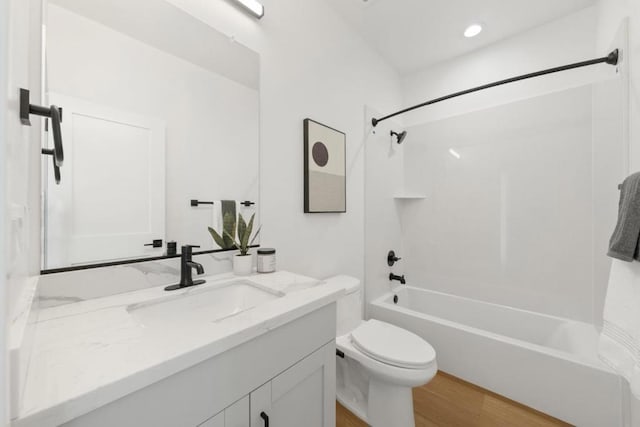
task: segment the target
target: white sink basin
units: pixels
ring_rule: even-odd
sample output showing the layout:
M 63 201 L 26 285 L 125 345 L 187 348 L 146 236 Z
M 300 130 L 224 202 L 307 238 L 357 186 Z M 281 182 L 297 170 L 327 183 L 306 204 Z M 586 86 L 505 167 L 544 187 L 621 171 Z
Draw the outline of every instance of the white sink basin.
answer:
M 217 322 L 244 312 L 261 304 L 283 296 L 285 294 L 260 287 L 248 281 L 234 281 L 211 287 L 204 285 L 197 286 L 185 291 L 175 291 L 181 293 L 145 302 L 129 305 L 127 310 L 132 317 L 145 326 L 165 326 L 186 321 L 193 322 Z

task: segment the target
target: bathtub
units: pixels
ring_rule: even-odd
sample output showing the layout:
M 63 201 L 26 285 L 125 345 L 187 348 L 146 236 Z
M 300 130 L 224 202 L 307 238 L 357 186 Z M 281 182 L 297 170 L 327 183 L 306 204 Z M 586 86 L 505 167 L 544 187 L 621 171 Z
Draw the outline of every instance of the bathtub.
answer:
M 400 326 L 417 334 L 429 342 L 436 350 L 438 367 L 443 371 L 577 426 L 612 427 L 623 426 L 623 389 L 621 379 L 599 360 L 596 353 L 597 331 L 593 325 L 585 323 L 413 287 L 403 286 L 373 301 L 368 308 L 370 317 Z

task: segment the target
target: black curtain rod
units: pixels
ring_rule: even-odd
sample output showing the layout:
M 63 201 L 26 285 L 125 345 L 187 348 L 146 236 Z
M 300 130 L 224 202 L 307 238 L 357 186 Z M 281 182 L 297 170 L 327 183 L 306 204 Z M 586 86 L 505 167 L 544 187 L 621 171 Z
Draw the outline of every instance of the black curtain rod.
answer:
M 372 117 L 372 125 L 375 127 L 380 122 L 399 115 L 430 105 L 464 95 L 498 86 L 545 75 L 598 64 L 605 63 L 612 65 L 617 65 L 619 58 L 619 51 L 617 48 L 605 57 L 580 62 L 558 67 L 552 68 L 537 72 L 522 75 L 494 82 L 441 97 L 410 107 L 378 119 Z

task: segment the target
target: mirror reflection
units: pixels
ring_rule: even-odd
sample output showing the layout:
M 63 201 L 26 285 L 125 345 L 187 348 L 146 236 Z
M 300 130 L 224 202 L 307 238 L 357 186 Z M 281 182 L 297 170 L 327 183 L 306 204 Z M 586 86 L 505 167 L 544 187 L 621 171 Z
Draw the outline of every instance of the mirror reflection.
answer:
M 43 270 L 167 255 L 167 242 L 176 241 L 178 250 L 184 244 L 199 245 L 198 252 L 220 249 L 206 228 L 222 229 L 223 205 L 246 218 L 258 211 L 259 91 L 259 55 L 163 0 L 103 0 L 87 2 L 83 0 L 50 0 L 47 5 L 45 85 L 48 103 L 62 107 L 62 128 L 65 156 L 60 185 L 56 185 L 50 159 L 43 155 L 44 198 L 42 266 Z M 53 146 L 51 132 L 47 132 L 43 148 Z

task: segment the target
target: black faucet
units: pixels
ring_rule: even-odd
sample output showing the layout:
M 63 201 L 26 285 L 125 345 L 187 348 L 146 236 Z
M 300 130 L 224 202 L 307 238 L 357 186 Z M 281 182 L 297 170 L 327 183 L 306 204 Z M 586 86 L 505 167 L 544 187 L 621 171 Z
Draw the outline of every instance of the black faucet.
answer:
M 199 285 L 205 283 L 205 280 L 199 280 L 193 281 L 192 276 L 192 269 L 195 269 L 198 275 L 204 274 L 204 267 L 199 263 L 192 261 L 192 248 L 199 248 L 199 246 L 191 245 L 186 245 L 181 247 L 181 274 L 180 283 L 165 287 L 165 291 L 170 291 L 184 288 Z
M 392 273 L 390 273 L 389 278 L 390 281 L 398 281 L 405 286 L 406 282 L 404 275 L 401 276 L 395 275 Z

